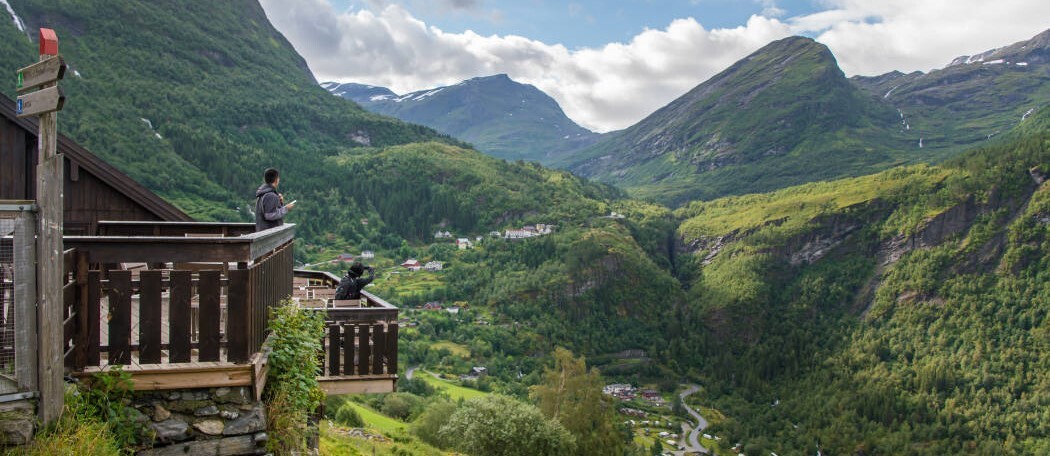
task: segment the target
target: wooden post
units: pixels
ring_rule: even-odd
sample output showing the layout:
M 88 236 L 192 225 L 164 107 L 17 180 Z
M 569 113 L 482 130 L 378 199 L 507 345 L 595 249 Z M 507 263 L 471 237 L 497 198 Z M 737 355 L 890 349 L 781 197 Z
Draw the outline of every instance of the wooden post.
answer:
M 38 346 L 40 402 L 38 411 L 41 422 L 45 426 L 56 421 L 61 415 L 63 409 L 64 387 L 62 290 L 63 286 L 63 198 L 64 176 L 63 157 L 57 154 L 57 111 L 50 111 L 39 114 L 37 185 L 37 200 L 39 208 L 38 227 L 38 306 L 39 342 Z M 40 33 L 40 62 L 57 57 L 57 38 L 53 30 L 41 28 Z M 57 86 L 57 82 L 43 83 L 44 89 Z

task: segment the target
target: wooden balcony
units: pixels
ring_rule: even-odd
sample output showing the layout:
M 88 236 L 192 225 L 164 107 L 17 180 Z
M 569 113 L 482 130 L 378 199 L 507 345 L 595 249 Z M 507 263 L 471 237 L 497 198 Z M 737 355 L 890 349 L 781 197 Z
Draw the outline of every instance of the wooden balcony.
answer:
M 86 377 L 116 365 L 131 373 L 136 390 L 229 386 L 253 386 L 259 396 L 265 383 L 266 357 L 261 348 L 268 334 L 266 325 L 269 310 L 291 294 L 294 235 L 294 224 L 255 233 L 253 224 L 138 222 L 99 222 L 99 236 L 65 236 L 66 273 L 64 325 L 65 365 L 77 376 Z
M 268 367 L 265 347 L 269 309 L 289 297 L 328 313 L 323 359 L 326 363 L 318 378 L 331 393 L 393 391 L 397 377 L 397 308 L 368 293 L 358 307 L 335 306 L 330 302 L 339 278 L 329 273 L 293 270 L 294 224 L 255 233 L 253 224 L 162 222 L 99 222 L 98 236 L 68 236 L 64 237 L 66 273 L 64 328 L 65 365 L 75 376 L 86 377 L 116 365 L 131 373 L 136 391 L 229 386 L 252 386 L 257 396 L 261 395 Z
M 397 372 L 398 308 L 364 290 L 360 302 L 338 301 L 332 299 L 340 278 L 330 273 L 317 271 L 296 270 L 292 296 L 304 306 L 326 312 L 325 337 L 323 343 L 325 350 L 322 360 L 322 371 L 317 380 L 327 394 L 375 393 L 396 391 Z

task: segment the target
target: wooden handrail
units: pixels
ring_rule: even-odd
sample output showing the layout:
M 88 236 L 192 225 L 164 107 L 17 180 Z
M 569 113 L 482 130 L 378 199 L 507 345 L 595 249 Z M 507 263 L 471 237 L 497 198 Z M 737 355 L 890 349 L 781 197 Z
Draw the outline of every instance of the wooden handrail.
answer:
M 362 298 L 367 304 L 360 307 L 331 308 L 315 309 L 319 311 L 323 310 L 327 312 L 327 320 L 331 321 L 352 322 L 393 322 L 397 320 L 399 309 L 383 299 L 367 291 L 361 290 Z M 297 269 L 293 272 L 296 277 L 320 280 L 327 285 L 333 288 L 338 284 L 341 279 L 331 272 Z
M 239 236 L 254 233 L 256 226 L 252 223 L 206 222 L 168 222 L 146 221 L 98 221 L 98 236 L 173 236 L 182 237 L 188 234 L 213 234 L 225 237 Z
M 64 236 L 65 249 L 75 248 L 88 253 L 88 261 L 95 263 L 118 263 L 137 262 L 148 263 L 171 262 L 248 262 L 256 260 L 284 244 L 293 240 L 295 233 L 295 224 L 286 224 L 269 230 L 233 237 L 226 237 L 219 235 L 212 237 L 158 236 Z

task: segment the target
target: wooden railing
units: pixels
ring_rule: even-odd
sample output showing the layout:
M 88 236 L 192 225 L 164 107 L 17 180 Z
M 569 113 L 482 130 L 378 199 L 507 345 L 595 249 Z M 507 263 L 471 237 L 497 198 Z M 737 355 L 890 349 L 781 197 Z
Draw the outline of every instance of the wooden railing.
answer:
M 109 365 L 176 363 L 214 361 L 245 363 L 260 349 L 267 334 L 266 326 L 269 309 L 291 294 L 294 225 L 287 225 L 256 233 L 246 230 L 250 224 L 214 224 L 127 222 L 101 222 L 98 230 L 106 236 L 66 236 L 65 247 L 76 249 L 75 261 L 67 261 L 67 279 L 76 285 L 68 285 L 66 319 L 66 365 L 75 369 L 101 365 L 103 352 Z M 139 271 L 123 270 L 118 266 L 131 263 L 144 265 Z
M 330 378 L 395 376 L 398 368 L 398 308 L 366 291 L 362 291 L 361 305 L 356 307 L 325 306 L 326 317 L 324 346 L 325 352 L 322 360 L 322 377 Z M 339 278 L 331 273 L 318 271 L 296 270 L 295 275 L 298 282 L 306 282 L 295 291 L 302 296 L 303 288 L 310 287 L 333 289 L 338 285 Z

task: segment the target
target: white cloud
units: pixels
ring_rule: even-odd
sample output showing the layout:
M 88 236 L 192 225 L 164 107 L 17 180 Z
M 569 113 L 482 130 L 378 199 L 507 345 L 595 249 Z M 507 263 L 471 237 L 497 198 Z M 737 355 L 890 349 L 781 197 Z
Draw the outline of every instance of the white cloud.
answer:
M 549 44 L 519 36 L 482 36 L 473 32 L 449 33 L 416 19 L 408 10 L 390 1 L 383 9 L 336 12 L 326 0 L 261 0 L 269 18 L 305 58 L 319 81 L 359 82 L 384 86 L 401 93 L 455 83 L 472 77 L 506 73 L 516 81 L 532 84 L 554 97 L 570 117 L 585 127 L 604 132 L 629 126 L 770 41 L 803 32 L 830 46 L 846 74 L 878 74 L 897 69 L 904 71 L 941 67 L 957 55 L 972 54 L 1028 38 L 1046 28 L 1045 18 L 1050 17 L 1050 3 L 1025 0 L 887 0 L 876 2 L 861 0 L 823 0 L 828 10 L 810 15 L 781 19 L 756 15 L 737 28 L 706 29 L 693 18 L 676 19 L 664 29 L 647 29 L 626 43 L 611 43 L 601 47 L 570 50 L 561 44 Z M 769 16 L 784 14 L 774 0 L 757 0 Z M 467 7 L 479 2 L 447 0 L 447 4 Z
M 787 20 L 796 32 L 816 32 L 815 38 L 830 47 L 846 74 L 872 75 L 897 70 L 908 72 L 917 70 L 924 71 L 942 67 L 957 56 L 975 54 L 1030 38 L 1050 27 L 1050 2 L 1026 0 L 882 0 L 875 2 L 860 0 L 824 0 L 830 8 L 826 11 Z
M 602 131 L 627 127 L 764 44 L 790 34 L 789 26 L 777 20 L 753 16 L 746 25 L 731 29 L 706 30 L 692 18 L 675 20 L 664 30 L 645 30 L 627 43 L 611 43 L 601 48 L 572 50 L 558 44 L 548 44 L 518 36 L 482 36 L 473 32 L 449 33 L 423 23 L 398 5 L 389 5 L 377 13 L 365 9 L 337 14 L 325 0 L 302 0 L 293 4 L 278 0 L 262 0 L 269 18 L 305 58 L 319 81 L 360 82 L 388 87 L 399 93 L 455 83 L 471 77 L 503 73 L 520 82 L 532 84 L 554 97 L 571 118 L 589 128 Z

